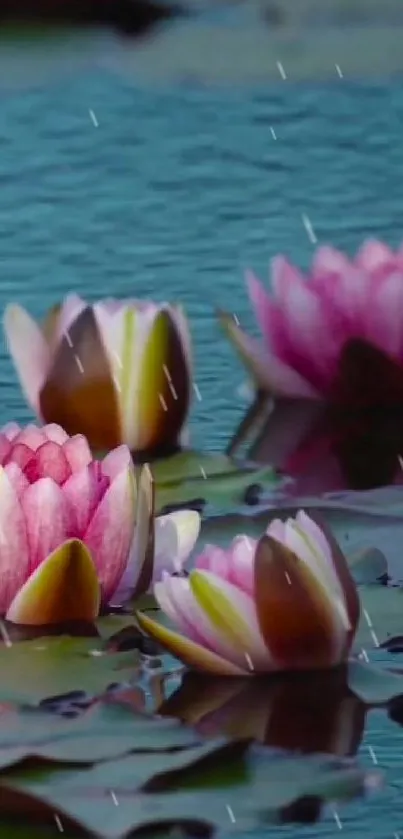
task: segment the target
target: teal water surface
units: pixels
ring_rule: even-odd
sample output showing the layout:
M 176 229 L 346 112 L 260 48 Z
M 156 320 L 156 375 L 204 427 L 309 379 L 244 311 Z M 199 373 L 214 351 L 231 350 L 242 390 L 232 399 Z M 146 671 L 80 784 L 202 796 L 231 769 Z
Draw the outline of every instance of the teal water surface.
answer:
M 245 376 L 214 320 L 215 306 L 231 309 L 245 326 L 254 329 L 241 275 L 249 264 L 266 277 L 269 259 L 280 251 L 307 267 L 314 247 L 303 221 L 308 216 L 317 239 L 352 251 L 368 236 L 378 236 L 395 245 L 401 240 L 403 194 L 403 97 L 401 81 L 366 84 L 338 78 L 331 84 L 300 86 L 279 82 L 263 89 L 206 89 L 183 84 L 175 89 L 138 89 L 105 72 L 83 71 L 80 76 L 0 95 L 0 307 L 15 299 L 37 315 L 72 289 L 91 299 L 105 295 L 144 296 L 184 301 L 192 323 L 196 357 L 196 379 L 202 400 L 194 402 L 191 426 L 192 442 L 198 447 L 221 451 L 245 408 L 238 389 Z M 403 730 L 375 713 L 369 715 L 365 739 L 359 754 L 363 763 L 385 771 L 385 789 L 369 801 L 354 803 L 336 813 L 329 811 L 318 826 L 274 829 L 273 834 L 327 837 L 342 829 L 347 836 L 384 838 L 403 834 L 402 772 Z M 30 419 L 4 346 L 0 358 L 0 422 Z

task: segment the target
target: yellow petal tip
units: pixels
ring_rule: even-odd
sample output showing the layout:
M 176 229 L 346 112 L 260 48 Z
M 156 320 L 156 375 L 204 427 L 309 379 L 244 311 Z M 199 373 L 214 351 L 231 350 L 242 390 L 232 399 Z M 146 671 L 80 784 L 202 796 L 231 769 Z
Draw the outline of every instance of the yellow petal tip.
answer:
M 96 570 L 90 553 L 85 544 L 76 538 L 64 543 L 45 559 L 31 575 L 14 599 L 5 618 L 14 623 L 40 626 L 80 621 L 92 622 L 98 616 L 100 605 L 100 590 Z

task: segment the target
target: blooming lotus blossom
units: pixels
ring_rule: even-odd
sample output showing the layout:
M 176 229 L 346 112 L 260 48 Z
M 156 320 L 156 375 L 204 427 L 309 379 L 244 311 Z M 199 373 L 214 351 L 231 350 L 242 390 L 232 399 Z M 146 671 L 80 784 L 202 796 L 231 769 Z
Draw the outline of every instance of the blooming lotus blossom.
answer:
M 200 525 L 198 513 L 186 511 L 154 520 L 154 491 L 151 473 L 147 465 L 134 469 L 129 449 L 123 445 L 110 452 L 101 462 L 93 460 L 87 440 L 81 434 L 71 437 L 58 425 L 50 424 L 41 428 L 31 425 L 22 429 L 13 422 L 0 431 L 0 613 L 14 623 L 40 625 L 75 620 L 94 620 L 103 606 L 145 593 L 153 580 L 159 580 L 163 569 L 181 568 L 196 540 Z
M 261 672 L 328 668 L 341 663 L 348 655 L 359 619 L 359 598 L 345 558 L 331 533 L 325 525 L 319 526 L 315 517 L 300 511 L 294 519 L 272 521 L 265 535 L 257 542 L 238 536 L 227 550 L 212 546 L 205 548 L 188 578 L 166 575 L 154 588 L 155 596 L 161 608 L 183 635 L 161 625 L 142 613 L 137 614 L 140 627 L 186 664 L 193 668 L 221 675 L 250 675 Z
M 403 365 L 403 247 L 396 254 L 379 241 L 367 241 L 353 260 L 331 247 L 321 247 L 316 251 L 310 275 L 307 279 L 283 257 L 273 259 L 271 283 L 273 291 L 269 294 L 252 272 L 246 273 L 249 294 L 264 340 L 263 347 L 244 334 L 234 321 L 224 316 L 224 325 L 260 388 L 280 397 L 325 398 L 330 391 L 338 371 L 339 360 L 344 347 L 355 338 L 375 346 Z
M 310 273 L 307 279 L 283 257 L 273 259 L 270 293 L 250 271 L 247 275 L 249 294 L 263 338 L 263 344 L 251 338 L 227 314 L 220 317 L 225 329 L 251 374 L 257 390 L 276 398 L 276 409 L 270 415 L 265 434 L 259 434 L 258 450 L 251 453 L 298 478 L 298 492 L 324 491 L 342 488 L 365 489 L 392 482 L 401 472 L 398 459 L 403 441 L 402 427 L 403 413 L 403 247 L 395 253 L 380 241 L 366 241 L 353 260 L 330 247 L 320 247 L 316 252 Z
M 60 305 L 51 310 L 42 326 L 38 325 L 24 309 L 12 303 L 5 311 L 4 325 L 7 342 L 26 397 L 39 418 L 49 423 L 57 422 L 71 435 L 83 433 L 94 450 L 106 451 L 124 443 L 135 453 L 166 452 L 178 444 L 189 409 L 191 389 L 191 346 L 187 321 L 180 306 L 158 305 L 150 302 L 106 300 L 90 305 L 73 293 Z

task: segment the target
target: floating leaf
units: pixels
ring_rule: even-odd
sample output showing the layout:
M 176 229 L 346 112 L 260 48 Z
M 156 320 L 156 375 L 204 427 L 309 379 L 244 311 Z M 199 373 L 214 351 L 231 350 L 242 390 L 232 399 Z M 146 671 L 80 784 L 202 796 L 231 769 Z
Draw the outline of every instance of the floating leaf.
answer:
M 10 645 L 0 645 L 0 671 L 2 675 L 0 687 L 0 702 L 34 703 L 46 697 L 65 693 L 77 689 L 99 694 L 113 681 L 127 681 L 134 676 L 136 661 L 135 653 L 107 654 L 102 650 L 99 642 L 95 639 L 64 637 L 46 637 L 33 641 L 25 641 Z
M 386 705 L 392 700 L 403 695 L 403 675 L 398 674 L 384 668 L 372 666 L 369 664 L 356 661 L 349 662 L 348 675 L 348 682 L 352 691 L 367 704 L 372 705 Z
M 156 507 L 158 512 L 168 509 L 172 509 L 190 504 L 200 508 L 210 504 L 217 509 L 227 509 L 232 506 L 244 503 L 250 495 L 251 486 L 255 491 L 251 503 L 258 503 L 260 492 L 271 490 L 278 485 L 279 481 L 271 467 L 257 467 L 250 463 L 233 460 L 224 455 L 190 451 L 177 454 L 169 458 L 155 462 L 153 466 L 153 473 L 156 485 Z
M 162 752 L 167 749 L 194 746 L 198 741 L 197 735 L 173 720 L 164 719 L 155 720 L 142 714 L 136 714 L 120 703 L 97 703 L 84 714 L 76 719 L 51 716 L 42 711 L 11 710 L 0 713 L 0 769 L 30 757 L 59 762 L 89 763 L 114 758 L 132 751 Z M 137 758 L 141 767 L 142 762 Z
M 361 615 L 360 622 L 354 645 L 354 650 L 373 648 L 378 646 L 389 637 L 403 634 L 403 588 L 383 586 L 377 584 L 359 587 L 359 591 L 361 602 Z
M 273 754 L 257 755 L 247 752 L 242 744 L 230 761 L 228 747 L 220 740 L 177 754 L 164 755 L 160 760 L 147 755 L 149 776 L 146 781 L 145 764 L 135 756 L 100 764 L 92 769 L 52 774 L 35 779 L 27 773 L 1 778 L 2 800 L 6 803 L 11 792 L 17 794 L 18 809 L 32 816 L 40 804 L 49 811 L 73 819 L 88 830 L 105 839 L 119 839 L 135 829 L 177 825 L 226 830 L 251 830 L 284 820 L 285 808 L 306 797 L 335 800 L 348 799 L 361 794 L 378 780 L 378 774 L 368 773 L 345 761 L 318 755 L 307 757 Z M 168 792 L 143 793 L 144 786 L 153 784 L 158 775 Z M 192 775 L 190 788 L 186 788 L 190 770 Z M 211 784 L 211 770 L 215 780 Z M 7 802 L 10 810 L 14 802 Z M 176 785 L 170 790 L 170 781 Z M 217 784 L 217 772 L 221 780 Z

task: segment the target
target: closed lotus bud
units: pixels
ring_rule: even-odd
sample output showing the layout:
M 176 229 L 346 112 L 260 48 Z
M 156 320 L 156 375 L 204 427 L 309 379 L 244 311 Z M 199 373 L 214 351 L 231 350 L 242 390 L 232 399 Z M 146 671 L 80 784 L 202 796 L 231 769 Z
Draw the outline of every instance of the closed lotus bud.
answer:
M 41 419 L 48 423 L 58 423 L 70 434 L 84 434 L 94 450 L 109 450 L 123 443 L 144 459 L 174 450 L 179 445 L 190 405 L 191 383 L 191 342 L 186 318 L 180 307 L 148 302 L 104 300 L 90 306 L 75 295 L 69 295 L 63 303 L 52 310 L 41 328 L 22 307 L 12 304 L 6 309 L 4 324 L 7 342 L 27 400 Z

